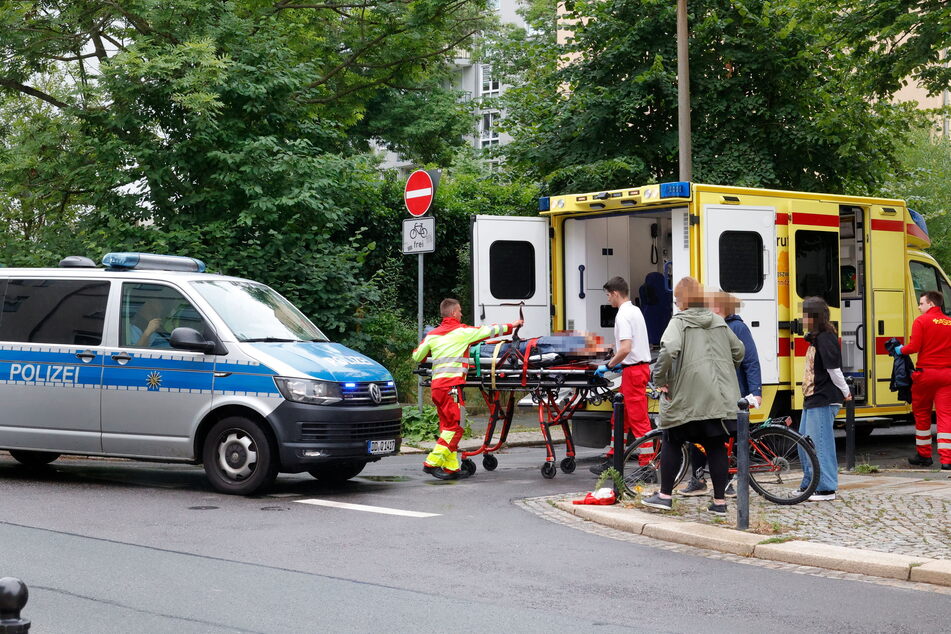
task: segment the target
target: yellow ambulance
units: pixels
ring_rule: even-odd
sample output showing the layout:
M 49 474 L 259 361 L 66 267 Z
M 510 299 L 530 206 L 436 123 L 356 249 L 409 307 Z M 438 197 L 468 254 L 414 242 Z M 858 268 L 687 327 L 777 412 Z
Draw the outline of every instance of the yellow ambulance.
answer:
M 525 302 L 524 336 L 541 336 L 557 330 L 593 331 L 612 343 L 614 312 L 601 289 L 605 281 L 617 274 L 630 282 L 632 299 L 643 311 L 654 350 L 672 313 L 672 286 L 683 276 L 692 275 L 708 288 L 728 291 L 743 301 L 739 313 L 754 335 L 762 370 L 763 402 L 751 420 L 798 412 L 802 405 L 801 384 L 806 351 L 801 322 L 802 298 L 820 295 L 827 301 L 842 341 L 843 372 L 854 380 L 859 434 L 910 416 L 910 406 L 889 389 L 892 361 L 883 344 L 892 336 L 904 342 L 918 313 L 917 301 L 921 291 L 939 290 L 951 301 L 951 286 L 937 262 L 923 250 L 931 245 L 925 220 L 900 200 L 674 182 L 629 188 L 540 198 L 538 217 L 473 216 L 473 270 L 475 323 L 512 321 L 512 302 Z M 610 405 L 588 406 L 589 416 L 604 416 L 594 413 Z

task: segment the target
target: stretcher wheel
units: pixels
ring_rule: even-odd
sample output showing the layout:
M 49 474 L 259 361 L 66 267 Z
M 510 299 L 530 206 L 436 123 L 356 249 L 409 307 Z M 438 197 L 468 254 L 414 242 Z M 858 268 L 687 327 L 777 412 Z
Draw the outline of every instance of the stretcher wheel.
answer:
M 498 459 L 494 455 L 490 454 L 486 454 L 483 458 L 483 467 L 488 471 L 492 471 L 496 469 L 498 465 Z
M 561 461 L 560 466 L 563 473 L 570 474 L 574 472 L 576 468 L 576 462 L 574 457 L 566 457 Z
M 475 462 L 471 459 L 467 458 L 462 461 L 461 466 L 462 470 L 470 476 L 476 473 L 476 467 Z
M 557 473 L 557 470 L 553 462 L 547 462 L 542 465 L 540 470 L 543 477 L 547 479 L 553 479 Z

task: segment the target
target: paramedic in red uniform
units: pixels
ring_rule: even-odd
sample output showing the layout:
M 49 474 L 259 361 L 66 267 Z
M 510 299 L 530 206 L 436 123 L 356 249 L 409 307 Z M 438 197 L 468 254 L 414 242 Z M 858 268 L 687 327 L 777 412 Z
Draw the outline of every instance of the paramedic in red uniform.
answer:
M 920 296 L 919 307 L 922 314 L 914 321 L 909 342 L 902 346 L 895 346 L 894 354 L 917 354 L 916 370 L 912 375 L 912 405 L 916 430 L 916 454 L 907 460 L 914 466 L 932 466 L 931 428 L 932 408 L 936 410 L 938 456 L 943 470 L 951 470 L 951 319 L 943 313 L 944 299 L 941 293 L 936 291 L 927 291 Z
M 650 349 L 646 324 L 642 311 L 629 300 L 629 284 L 621 277 L 613 277 L 603 287 L 610 305 L 618 309 L 614 327 L 615 341 L 614 356 L 604 365 L 598 367 L 598 374 L 611 370 L 621 372 L 621 384 L 620 389 L 624 402 L 624 430 L 629 440 L 645 435 L 651 428 L 648 412 L 646 387 L 650 377 Z M 613 464 L 613 445 L 601 462 L 589 469 L 598 476 Z M 638 450 L 639 465 L 647 465 L 653 457 L 653 443 L 647 443 Z

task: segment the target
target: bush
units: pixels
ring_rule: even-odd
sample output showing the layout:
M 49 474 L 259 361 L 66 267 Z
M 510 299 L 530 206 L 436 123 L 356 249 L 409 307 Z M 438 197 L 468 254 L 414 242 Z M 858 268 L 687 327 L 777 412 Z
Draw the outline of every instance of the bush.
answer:
M 417 406 L 403 407 L 402 426 L 404 439 L 414 442 L 435 440 L 439 432 L 438 412 L 434 406 L 425 406 L 421 414 Z

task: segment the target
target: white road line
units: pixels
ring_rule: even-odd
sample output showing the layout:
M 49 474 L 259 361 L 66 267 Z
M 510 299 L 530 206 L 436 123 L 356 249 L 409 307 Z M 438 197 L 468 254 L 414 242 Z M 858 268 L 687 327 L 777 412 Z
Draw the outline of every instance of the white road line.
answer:
M 432 188 L 420 188 L 420 189 L 405 191 L 405 199 L 410 199 L 419 197 L 428 196 L 432 195 Z
M 313 499 L 305 499 L 303 500 L 294 500 L 298 503 L 352 510 L 410 517 L 422 518 L 439 516 L 440 514 L 411 511 L 390 508 L 347 503 L 327 500 Z

